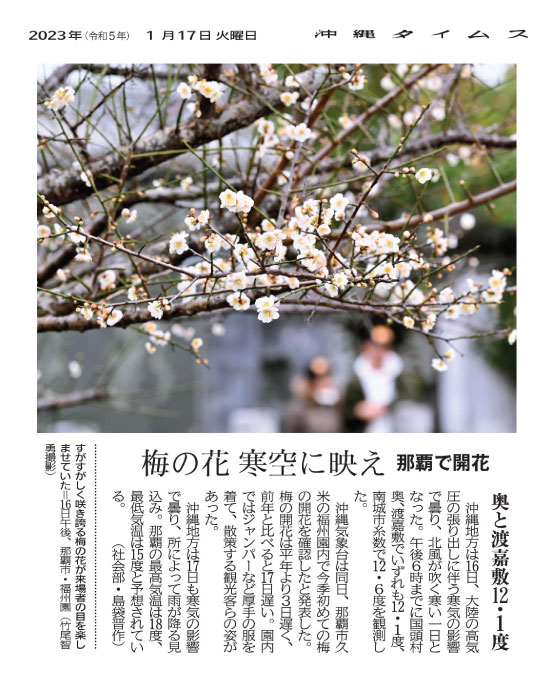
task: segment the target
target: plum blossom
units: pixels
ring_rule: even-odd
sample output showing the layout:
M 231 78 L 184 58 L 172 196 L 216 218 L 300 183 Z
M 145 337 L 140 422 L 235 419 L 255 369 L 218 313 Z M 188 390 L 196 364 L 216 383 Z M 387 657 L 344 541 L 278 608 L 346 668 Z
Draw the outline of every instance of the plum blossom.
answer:
M 285 133 L 289 138 L 298 142 L 303 142 L 310 138 L 312 134 L 311 129 L 306 126 L 305 123 L 301 123 L 295 126 L 291 124 L 285 127 Z
M 367 79 L 363 73 L 363 69 L 358 69 L 349 81 L 348 86 L 349 89 L 355 91 L 362 90 L 367 82 Z
M 431 362 L 431 367 L 439 372 L 444 372 L 448 370 L 448 365 L 440 358 L 433 358 Z
M 338 121 L 342 128 L 345 129 L 351 127 L 353 124 L 353 119 L 346 113 L 345 113 L 339 117 Z
M 431 107 L 430 112 L 431 117 L 435 120 L 440 122 L 444 120 L 446 116 L 446 112 L 445 105 L 441 102 L 437 102 Z
M 271 295 L 258 298 L 255 302 L 255 306 L 258 312 L 258 319 L 264 323 L 268 323 L 279 318 L 279 314 L 278 307 L 280 302 L 276 297 Z
M 135 209 L 131 211 L 126 208 L 122 210 L 121 215 L 124 218 L 126 218 L 126 223 L 128 224 L 133 223 L 137 220 L 138 214 L 137 210 Z
M 219 198 L 221 202 L 220 207 L 225 208 L 234 213 L 248 213 L 254 204 L 253 199 L 246 195 L 241 190 L 235 193 L 232 189 L 228 189 L 219 194 Z
M 394 89 L 395 85 L 392 79 L 390 74 L 387 74 L 381 79 L 380 84 L 382 88 L 382 89 L 388 92 Z
M 106 270 L 99 275 L 98 280 L 100 286 L 102 290 L 107 290 L 111 289 L 115 287 L 116 279 L 116 273 L 112 270 Z
M 190 86 L 185 82 L 181 82 L 178 86 L 176 90 L 180 97 L 185 100 L 190 98 L 192 95 L 192 90 Z
M 419 117 L 422 112 L 421 107 L 417 105 L 413 105 L 412 108 L 403 115 L 403 121 L 406 126 L 412 126 Z
M 208 224 L 210 220 L 210 214 L 208 210 L 202 210 L 197 217 L 197 220 L 199 224 L 204 226 Z
M 299 288 L 300 284 L 300 280 L 296 277 L 289 277 L 287 283 L 290 289 L 293 290 Z
M 422 168 L 415 173 L 415 177 L 420 184 L 424 184 L 432 179 L 433 175 L 433 170 L 428 168 Z
M 397 253 L 399 249 L 400 239 L 392 234 L 390 233 L 382 233 L 377 240 L 377 245 L 380 252 L 384 254 L 393 253 Z
M 431 331 L 435 325 L 437 320 L 437 315 L 434 313 L 429 313 L 426 317 L 421 323 L 422 330 L 425 332 Z
M 80 173 L 80 177 L 86 186 L 91 188 L 92 187 L 91 182 L 93 175 L 91 171 L 87 170 L 88 171 L 83 171 Z
M 270 230 L 262 233 L 258 235 L 255 241 L 257 247 L 262 250 L 267 250 L 271 251 L 276 249 L 281 244 L 284 237 L 283 233 L 279 230 Z
M 260 74 L 263 79 L 267 85 L 272 85 L 276 83 L 278 79 L 277 70 L 273 68 L 271 64 L 260 64 L 259 67 Z
M 72 232 L 68 234 L 68 240 L 75 244 L 80 244 L 85 242 L 86 240 L 86 236 L 81 234 L 77 232 Z
M 444 317 L 448 319 L 454 320 L 458 318 L 460 316 L 461 312 L 460 306 L 456 305 L 452 305 L 448 307 L 444 313 Z
M 76 308 L 76 312 L 77 312 L 82 315 L 83 318 L 88 321 L 92 319 L 94 315 L 94 312 L 92 308 L 87 304 L 83 305 L 85 306 L 80 306 Z
M 49 100 L 44 103 L 46 107 L 51 110 L 59 110 L 74 102 L 75 96 L 75 92 L 73 88 L 69 86 L 65 86 L 57 89 Z
M 187 233 L 183 231 L 172 234 L 169 243 L 169 253 L 174 254 L 180 255 L 184 253 L 190 249 L 187 243 Z
M 339 220 L 343 218 L 346 207 L 349 203 L 349 199 L 345 198 L 341 193 L 336 193 L 330 200 L 330 207 L 335 211 L 335 217 Z
M 337 289 L 344 288 L 349 284 L 349 280 L 346 274 L 342 272 L 338 272 L 333 275 L 332 279 L 332 283 Z
M 49 227 L 45 225 L 39 224 L 37 226 L 37 239 L 46 239 L 50 237 L 51 235 L 51 231 Z
M 147 307 L 152 317 L 156 319 L 162 319 L 164 310 L 164 306 L 162 300 L 158 299 L 149 303 Z
M 226 282 L 226 288 L 236 291 L 243 289 L 247 287 L 247 277 L 245 271 L 237 271 L 239 272 L 234 272 L 226 276 L 225 280 Z
M 108 326 L 114 326 L 122 319 L 123 315 L 122 311 L 118 308 L 114 308 L 109 314 L 106 322 Z
M 207 81 L 203 79 L 194 84 L 194 89 L 200 93 L 204 97 L 208 99 L 213 103 L 217 101 L 222 93 L 226 91 L 224 85 L 215 81 Z
M 281 102 L 286 106 L 290 106 L 296 103 L 299 97 L 299 92 L 283 92 L 280 97 Z
M 236 311 L 244 311 L 250 308 L 250 300 L 247 295 L 241 292 L 236 292 L 228 295 L 226 299 L 228 304 Z
M 284 83 L 286 87 L 291 88 L 299 88 L 300 84 L 296 77 L 293 75 L 288 75 L 285 80 Z
M 406 328 L 411 329 L 415 326 L 415 322 L 413 318 L 409 316 L 404 316 L 402 320 L 403 324 Z

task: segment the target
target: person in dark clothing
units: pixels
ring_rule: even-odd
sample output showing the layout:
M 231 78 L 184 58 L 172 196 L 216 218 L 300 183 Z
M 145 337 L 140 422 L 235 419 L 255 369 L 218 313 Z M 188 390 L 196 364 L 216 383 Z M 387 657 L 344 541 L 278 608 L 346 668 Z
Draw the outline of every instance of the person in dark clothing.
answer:
M 294 398 L 289 405 L 284 427 L 284 431 L 302 433 L 327 433 L 340 432 L 342 428 L 341 407 L 341 394 L 334 381 L 328 360 L 322 357 L 316 357 L 310 362 L 304 377 L 299 377 L 294 384 Z

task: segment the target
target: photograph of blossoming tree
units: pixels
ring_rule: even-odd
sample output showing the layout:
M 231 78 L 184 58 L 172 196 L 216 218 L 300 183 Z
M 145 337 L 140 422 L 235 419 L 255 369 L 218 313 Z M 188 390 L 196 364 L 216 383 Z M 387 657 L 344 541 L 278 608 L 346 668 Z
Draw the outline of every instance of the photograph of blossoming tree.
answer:
M 37 82 L 38 132 L 37 226 L 38 430 L 128 432 L 384 432 L 515 431 L 515 305 L 516 77 L 513 65 L 425 64 L 127 64 L 42 65 Z

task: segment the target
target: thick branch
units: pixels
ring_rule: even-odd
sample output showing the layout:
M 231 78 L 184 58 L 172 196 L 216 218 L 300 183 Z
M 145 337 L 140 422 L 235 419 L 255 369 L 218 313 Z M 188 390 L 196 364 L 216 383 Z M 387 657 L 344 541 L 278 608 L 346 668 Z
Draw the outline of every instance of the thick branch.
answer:
M 87 320 L 81 314 L 74 314 L 62 317 L 56 317 L 50 314 L 37 319 L 37 332 L 62 331 L 77 331 L 81 332 L 93 329 L 99 329 L 99 325 L 95 319 Z M 175 304 L 165 316 L 164 321 L 180 317 L 190 317 L 227 308 L 232 310 L 225 300 L 214 300 L 209 304 L 205 298 L 201 300 Z M 154 320 L 147 308 L 126 311 L 117 327 L 124 327 L 141 324 Z
M 41 411 L 48 410 L 52 410 L 79 405 L 89 402 L 105 400 L 111 396 L 108 391 L 96 389 L 87 389 L 83 391 L 78 391 L 67 394 L 38 398 L 37 403 L 37 410 Z
M 516 139 L 509 137 L 501 137 L 497 135 L 487 135 L 475 136 L 467 133 L 456 131 L 448 131 L 441 134 L 423 138 L 406 143 L 400 155 L 405 154 L 414 155 L 434 150 L 447 145 L 454 144 L 473 144 L 490 148 L 512 149 L 516 148 Z M 369 158 L 370 166 L 384 161 L 393 153 L 394 148 L 388 146 L 373 150 Z
M 429 212 L 432 221 L 439 220 L 447 216 L 450 217 L 481 205 L 485 204 L 509 193 L 516 191 L 516 180 L 500 185 L 491 190 L 484 192 L 462 201 L 453 203 L 441 208 Z M 382 225 L 385 229 L 392 230 L 399 230 L 405 227 L 412 228 L 426 222 L 426 214 L 419 214 L 410 219 L 404 218 L 383 223 Z M 374 229 L 380 226 L 376 225 L 371 228 Z
M 321 309 L 364 314 L 378 314 L 390 308 L 396 308 L 400 304 L 393 302 L 384 302 L 374 303 L 370 301 L 343 301 L 323 296 L 319 296 L 306 300 L 290 299 L 289 303 L 282 303 L 281 312 L 300 314 Z M 209 301 L 207 296 L 201 295 L 200 299 L 172 304 L 170 311 L 166 313 L 163 322 L 182 317 L 196 317 L 223 311 L 234 313 L 224 297 L 219 295 Z M 62 317 L 47 315 L 37 319 L 37 332 L 87 331 L 93 329 L 99 329 L 99 325 L 95 318 L 87 320 L 79 314 L 76 313 Z M 144 308 L 142 309 L 123 311 L 123 316 L 119 322 L 117 327 L 126 327 L 132 325 L 139 325 L 150 321 L 154 321 L 149 311 Z M 275 296 L 290 291 L 286 288 L 274 290 Z M 258 294 L 251 292 L 245 292 L 252 302 Z

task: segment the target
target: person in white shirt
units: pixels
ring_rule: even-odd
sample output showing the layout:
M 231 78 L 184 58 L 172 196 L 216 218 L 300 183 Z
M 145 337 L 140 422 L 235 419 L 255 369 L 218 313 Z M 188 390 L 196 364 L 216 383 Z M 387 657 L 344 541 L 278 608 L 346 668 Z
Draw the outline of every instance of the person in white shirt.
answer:
M 403 362 L 399 355 L 391 349 L 395 333 L 386 325 L 377 325 L 372 328 L 370 335 L 362 341 L 360 354 L 356 359 L 353 366 L 353 376 L 347 388 L 345 402 L 345 423 L 347 431 L 364 431 L 370 433 L 385 433 L 394 431 L 391 407 L 397 397 L 397 378 L 403 371 Z

